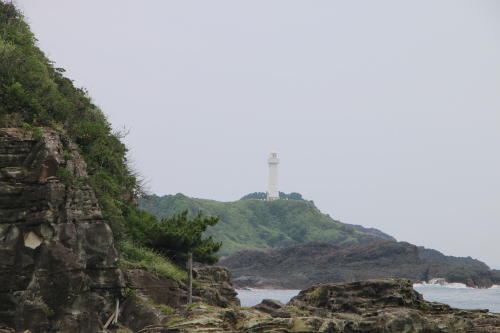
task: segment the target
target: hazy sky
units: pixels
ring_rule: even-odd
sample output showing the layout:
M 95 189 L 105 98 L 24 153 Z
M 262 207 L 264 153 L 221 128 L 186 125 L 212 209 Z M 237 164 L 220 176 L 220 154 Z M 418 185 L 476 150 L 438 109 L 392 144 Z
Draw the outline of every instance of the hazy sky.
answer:
M 116 128 L 124 126 L 132 131 L 125 140 L 142 173 L 149 179 L 152 191 L 159 195 L 181 193 L 193 197 L 233 202 L 249 192 L 266 191 L 268 166 L 266 160 L 272 147 L 278 151 L 280 191 L 301 193 L 305 198 L 314 200 L 320 210 L 343 222 L 378 228 L 402 241 L 436 249 L 448 255 L 471 256 L 500 269 L 500 129 L 500 1 L 443 1 L 227 1 L 23 0 L 18 1 L 39 41 L 39 45 L 78 87 L 85 87 Z

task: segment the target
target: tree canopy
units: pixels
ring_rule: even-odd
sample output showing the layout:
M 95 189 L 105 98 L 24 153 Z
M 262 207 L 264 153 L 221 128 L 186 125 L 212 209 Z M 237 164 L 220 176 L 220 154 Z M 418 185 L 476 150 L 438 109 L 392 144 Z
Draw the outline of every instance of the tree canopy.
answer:
M 307 200 L 303 198 L 301 194 L 296 192 L 292 192 L 289 194 L 280 191 L 279 194 L 279 198 L 281 199 L 294 200 Z M 267 196 L 265 192 L 254 192 L 246 195 L 241 198 L 240 200 L 253 199 L 258 199 L 263 200 L 267 198 Z M 313 203 L 312 199 L 310 202 Z
M 178 263 L 182 263 L 186 261 L 188 252 L 193 253 L 193 260 L 205 264 L 214 264 L 218 262 L 219 257 L 213 254 L 218 252 L 222 245 L 222 242 L 214 242 L 212 235 L 202 239 L 203 234 L 209 226 L 213 226 L 219 222 L 219 216 L 204 217 L 200 210 L 192 220 L 188 220 L 188 209 L 181 213 L 170 218 L 163 218 L 160 223 L 151 226 L 147 233 L 149 246 L 160 252 L 165 256 Z

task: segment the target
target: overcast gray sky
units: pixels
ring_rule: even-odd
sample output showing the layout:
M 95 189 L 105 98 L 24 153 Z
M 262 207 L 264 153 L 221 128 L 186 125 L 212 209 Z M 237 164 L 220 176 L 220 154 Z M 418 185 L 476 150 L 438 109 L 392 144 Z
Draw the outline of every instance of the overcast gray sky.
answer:
M 436 249 L 448 255 L 471 256 L 500 269 L 500 153 L 500 1 L 443 1 L 236 1 L 22 0 L 17 3 L 23 10 L 43 50 L 78 86 L 87 88 L 115 127 L 124 126 L 132 131 L 125 140 L 142 173 L 151 180 L 151 191 L 159 195 L 181 193 L 193 197 L 233 202 L 249 192 L 266 191 L 269 150 L 275 148 L 281 161 L 279 168 L 280 191 L 301 193 L 305 198 L 314 200 L 320 210 L 343 222 L 378 228 L 402 241 Z

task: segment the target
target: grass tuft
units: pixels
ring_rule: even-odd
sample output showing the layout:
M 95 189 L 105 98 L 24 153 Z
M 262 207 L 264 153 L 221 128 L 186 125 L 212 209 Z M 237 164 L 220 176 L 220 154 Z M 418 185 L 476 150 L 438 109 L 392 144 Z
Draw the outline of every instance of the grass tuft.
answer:
M 150 249 L 141 246 L 133 243 L 132 241 L 124 240 L 116 242 L 116 247 L 123 256 L 123 258 L 120 262 L 120 267 L 123 269 L 143 269 L 155 275 L 167 277 L 175 281 L 183 281 L 187 280 L 187 273 L 172 263 L 166 258 Z
M 152 301 L 151 299 L 145 302 L 142 302 L 142 304 L 154 307 L 160 310 L 162 314 L 162 315 L 167 316 L 172 315 L 175 313 L 175 309 L 174 309 L 167 305 L 163 304 L 156 304 L 153 299 Z
M 295 307 L 291 307 L 293 308 L 288 308 L 287 311 L 290 312 L 297 314 L 300 316 L 308 316 L 311 314 L 307 311 L 302 311 Z

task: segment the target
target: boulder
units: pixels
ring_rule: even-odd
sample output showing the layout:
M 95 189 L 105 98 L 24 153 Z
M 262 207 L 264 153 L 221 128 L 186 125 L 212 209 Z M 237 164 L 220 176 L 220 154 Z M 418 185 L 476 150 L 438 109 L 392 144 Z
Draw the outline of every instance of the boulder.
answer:
M 237 297 L 237 293 L 233 287 L 231 280 L 231 274 L 228 268 L 216 266 L 208 266 L 195 269 L 195 274 L 196 280 L 201 286 L 194 289 L 193 294 L 200 297 L 210 305 L 226 308 L 232 306 L 240 306 L 240 301 Z

